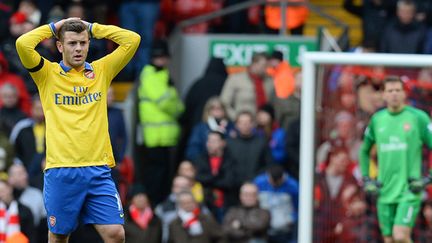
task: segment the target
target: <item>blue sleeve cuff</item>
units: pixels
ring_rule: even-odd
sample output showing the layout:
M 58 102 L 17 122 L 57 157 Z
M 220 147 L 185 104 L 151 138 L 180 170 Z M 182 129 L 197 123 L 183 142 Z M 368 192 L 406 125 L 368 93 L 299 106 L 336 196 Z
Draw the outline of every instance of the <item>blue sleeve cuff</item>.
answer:
M 51 31 L 54 37 L 55 36 L 56 38 L 56 30 L 55 26 L 53 22 L 52 21 L 49 25 Z
M 93 38 L 93 35 L 92 30 L 93 24 L 89 24 L 88 28 L 89 30 L 90 38 Z

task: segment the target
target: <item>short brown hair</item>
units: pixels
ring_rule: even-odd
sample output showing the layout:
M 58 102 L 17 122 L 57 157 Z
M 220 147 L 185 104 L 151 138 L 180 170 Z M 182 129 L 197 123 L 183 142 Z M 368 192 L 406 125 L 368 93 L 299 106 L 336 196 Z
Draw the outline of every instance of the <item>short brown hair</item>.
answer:
M 78 33 L 80 33 L 87 30 L 87 26 L 80 20 L 67 20 L 69 21 L 65 21 L 63 25 L 57 30 L 57 38 L 61 41 L 63 41 L 64 35 L 65 32 L 70 31 Z
M 388 76 L 384 79 L 384 83 L 383 87 L 385 88 L 386 84 L 389 83 L 400 83 L 403 89 L 405 84 L 399 76 L 391 75 L 392 76 Z

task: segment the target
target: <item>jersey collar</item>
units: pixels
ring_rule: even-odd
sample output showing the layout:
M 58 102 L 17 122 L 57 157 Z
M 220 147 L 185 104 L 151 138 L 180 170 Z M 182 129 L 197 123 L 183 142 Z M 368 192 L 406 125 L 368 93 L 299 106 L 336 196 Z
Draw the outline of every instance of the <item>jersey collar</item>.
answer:
M 65 65 L 63 61 L 60 61 L 59 65 L 60 65 L 63 70 L 63 71 L 68 72 L 72 69 L 72 68 Z M 85 62 L 84 70 L 87 71 L 93 71 L 93 69 L 91 65 L 87 62 Z

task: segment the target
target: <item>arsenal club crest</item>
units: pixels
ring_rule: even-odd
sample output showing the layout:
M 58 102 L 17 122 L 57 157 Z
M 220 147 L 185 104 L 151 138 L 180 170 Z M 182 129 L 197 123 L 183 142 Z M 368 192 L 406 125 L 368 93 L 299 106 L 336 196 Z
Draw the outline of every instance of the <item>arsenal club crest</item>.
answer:
M 411 125 L 409 123 L 405 123 L 403 126 L 403 128 L 405 131 L 409 131 L 411 129 Z
M 49 222 L 52 228 L 53 227 L 54 227 L 56 223 L 56 217 L 52 216 L 49 217 Z
M 84 72 L 84 76 L 89 79 L 94 79 L 95 77 L 95 75 L 93 71 L 92 70 L 88 70 Z

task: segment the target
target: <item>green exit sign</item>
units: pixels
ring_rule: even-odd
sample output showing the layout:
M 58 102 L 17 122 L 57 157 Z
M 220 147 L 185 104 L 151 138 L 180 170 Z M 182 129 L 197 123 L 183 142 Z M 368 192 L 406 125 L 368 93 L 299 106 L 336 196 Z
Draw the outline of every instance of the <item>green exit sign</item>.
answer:
M 223 58 L 227 66 L 245 66 L 249 65 L 253 54 L 257 52 L 263 52 L 270 53 L 275 49 L 280 51 L 284 54 L 284 58 L 294 67 L 300 66 L 300 62 L 299 57 L 302 52 L 307 51 L 315 51 L 317 46 L 316 39 L 300 38 L 301 39 L 286 40 L 266 40 L 262 41 L 234 40 L 227 39 L 217 40 L 211 40 L 210 45 L 210 56 Z

